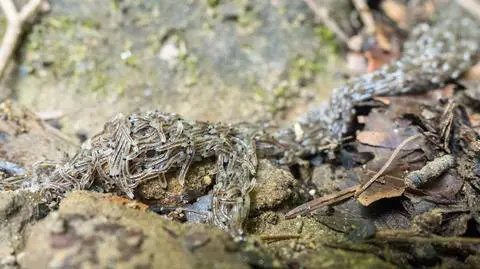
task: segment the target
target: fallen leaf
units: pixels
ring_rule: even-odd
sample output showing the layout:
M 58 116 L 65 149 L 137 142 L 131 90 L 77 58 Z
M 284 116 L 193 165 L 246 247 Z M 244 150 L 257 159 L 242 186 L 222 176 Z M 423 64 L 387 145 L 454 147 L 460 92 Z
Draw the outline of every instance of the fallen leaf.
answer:
M 363 206 L 368 206 L 374 202 L 385 198 L 389 198 L 402 196 L 406 188 L 403 180 L 388 176 L 384 176 L 374 183 L 356 198 Z M 361 170 L 357 172 L 359 176 L 363 182 L 367 182 L 371 178 L 371 174 Z M 384 184 L 380 183 L 384 179 Z
M 457 175 L 451 172 L 447 172 L 436 179 L 433 179 L 428 183 L 422 186 L 422 190 L 425 190 L 429 195 L 433 195 L 450 200 L 454 200 L 456 195 L 461 189 L 463 185 L 463 180 Z
M 383 113 L 375 109 L 366 117 L 365 127 L 363 131 L 358 132 L 356 137 L 357 141 L 363 144 L 378 147 L 390 149 L 395 149 L 407 138 L 418 133 L 416 130 L 411 128 L 411 121 L 404 119 L 399 119 L 393 120 L 389 118 L 389 114 Z M 422 144 L 423 144 L 425 139 L 421 138 L 406 145 L 403 150 L 413 150 L 420 149 Z
M 388 135 L 389 134 L 385 132 L 367 131 L 362 131 L 357 134 L 357 140 L 362 143 L 370 145 L 377 146 L 381 145 L 381 142 L 387 139 Z

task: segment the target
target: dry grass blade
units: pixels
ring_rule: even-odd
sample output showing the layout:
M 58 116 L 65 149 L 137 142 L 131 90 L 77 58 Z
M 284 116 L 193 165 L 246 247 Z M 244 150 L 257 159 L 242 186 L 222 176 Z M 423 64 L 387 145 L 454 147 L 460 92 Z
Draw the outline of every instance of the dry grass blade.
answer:
M 264 235 L 260 235 L 260 239 L 265 242 L 269 243 L 274 242 L 287 240 L 298 239 L 300 238 L 300 235 L 296 234 L 266 234 Z

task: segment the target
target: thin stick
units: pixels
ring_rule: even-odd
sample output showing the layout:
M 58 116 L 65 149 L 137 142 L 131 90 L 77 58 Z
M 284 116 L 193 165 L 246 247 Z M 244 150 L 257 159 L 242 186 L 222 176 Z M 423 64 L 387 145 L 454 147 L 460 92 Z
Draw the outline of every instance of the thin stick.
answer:
M 446 119 L 442 124 L 442 126 L 444 122 L 445 124 L 442 128 L 440 136 L 443 140 L 443 145 L 444 149 L 447 153 L 451 153 L 449 146 L 451 135 L 452 126 L 455 113 L 454 109 L 456 108 L 456 103 L 452 101 L 453 102 L 449 102 L 442 115 L 442 119 Z
M 321 207 L 331 205 L 347 199 L 353 196 L 353 195 L 360 186 L 359 184 L 331 194 L 313 200 L 297 207 L 286 213 L 285 217 L 287 219 L 296 217 L 298 215 L 307 213 L 317 209 Z
M 374 21 L 373 16 L 370 9 L 366 3 L 365 0 L 353 0 L 353 3 L 355 7 L 358 11 L 361 18 L 366 28 L 368 34 L 374 34 L 376 30 L 375 22 Z
M 328 14 L 328 10 L 324 7 L 317 7 L 317 6 L 314 0 L 304 0 L 305 2 L 315 14 L 322 22 L 328 28 L 337 35 L 338 38 L 348 45 L 349 42 L 349 38 L 333 19 L 332 20 Z
M 260 235 L 260 239 L 263 241 L 273 242 L 287 240 L 296 239 L 300 238 L 300 235 L 296 234 L 267 234 L 263 235 Z
M 480 19 L 480 2 L 473 0 L 457 0 L 457 3 L 473 15 L 476 16 L 477 19 Z
M 380 170 L 366 183 L 354 194 L 356 198 L 375 182 L 388 168 L 396 157 L 399 154 L 403 147 L 404 147 L 410 142 L 422 136 L 422 134 L 417 134 L 406 139 L 397 147 L 388 160 Z
M 3 76 L 6 68 L 17 46 L 23 31 L 24 26 L 29 20 L 37 15 L 41 10 L 42 5 L 44 4 L 46 0 L 31 0 L 18 12 L 14 5 L 13 0 L 0 0 L 0 6 L 4 12 L 7 19 L 7 26 L 0 48 L 0 80 Z

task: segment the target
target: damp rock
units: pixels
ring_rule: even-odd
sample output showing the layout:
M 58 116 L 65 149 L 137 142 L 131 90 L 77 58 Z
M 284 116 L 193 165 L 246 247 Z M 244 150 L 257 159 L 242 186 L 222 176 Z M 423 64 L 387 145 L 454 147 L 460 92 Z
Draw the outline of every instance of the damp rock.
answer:
M 246 225 L 246 228 L 249 233 L 260 233 L 266 231 L 267 231 L 279 223 L 283 218 L 283 214 L 281 213 L 270 211 L 266 211 L 255 217 L 249 219 Z
M 32 225 L 36 222 L 36 206 L 35 199 L 31 193 L 24 191 L 2 191 L 0 194 L 0 268 L 16 268 L 17 255 L 21 252 Z
M 250 195 L 251 197 L 251 209 L 254 214 L 263 211 L 276 208 L 288 200 L 295 198 L 295 192 L 299 185 L 290 172 L 286 171 L 275 166 L 267 160 L 260 160 L 257 169 L 256 184 Z
M 20 262 L 22 268 L 62 268 L 66 267 L 85 268 L 210 268 L 216 267 L 221 268 L 250 268 L 243 258 L 239 251 L 227 250 L 226 244 L 232 241 L 231 237 L 224 231 L 207 225 L 184 225 L 172 222 L 145 209 L 131 207 L 119 202 L 116 196 L 83 191 L 75 191 L 68 195 L 61 203 L 58 211 L 51 214 L 34 227 L 26 244 L 24 257 Z
M 439 228 L 440 229 L 443 218 L 441 211 L 435 209 L 428 212 L 415 216 L 412 222 L 411 226 L 411 230 L 421 233 L 425 233 L 429 234 L 438 232 Z
M 312 183 L 317 189 L 321 193 L 329 193 L 338 189 L 346 187 L 344 184 L 348 182 L 349 177 L 345 169 L 341 167 L 330 165 L 332 164 L 323 164 L 323 165 L 315 167 L 312 174 Z
M 12 101 L 6 101 L 0 104 L 0 160 L 10 162 L 17 165 L 16 170 L 22 170 L 25 168 L 31 168 L 34 163 L 44 159 L 57 160 L 63 158 L 66 153 L 73 153 L 77 145 L 64 135 L 57 130 L 39 120 L 34 113 Z

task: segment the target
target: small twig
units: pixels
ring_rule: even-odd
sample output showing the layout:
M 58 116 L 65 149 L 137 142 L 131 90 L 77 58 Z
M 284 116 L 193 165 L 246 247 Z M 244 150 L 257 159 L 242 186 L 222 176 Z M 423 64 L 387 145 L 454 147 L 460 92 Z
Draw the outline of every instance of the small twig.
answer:
M 442 115 L 442 119 L 445 119 L 442 124 L 443 125 L 444 125 L 441 131 L 440 135 L 443 140 L 443 146 L 444 150 L 448 153 L 450 153 L 450 151 L 449 146 L 451 137 L 453 120 L 455 115 L 455 113 L 456 103 L 452 101 L 453 102 L 449 102 Z
M 317 7 L 317 6 L 314 0 L 304 0 L 305 2 L 315 14 L 322 22 L 325 26 L 335 33 L 338 38 L 343 42 L 348 45 L 349 43 L 349 39 L 350 39 L 347 35 L 330 16 L 329 17 L 328 10 L 324 7 Z
M 417 188 L 433 179 L 437 178 L 455 165 L 455 158 L 451 155 L 444 155 L 444 156 L 437 158 L 433 161 L 429 162 L 423 167 L 419 170 L 413 171 L 408 174 L 405 178 L 405 182 L 407 187 L 412 188 Z
M 476 16 L 477 19 L 480 19 L 480 2 L 473 0 L 457 0 L 457 3 L 473 15 Z
M 355 192 L 360 186 L 359 184 L 334 193 L 330 194 L 313 200 L 301 205 L 286 213 L 285 218 L 290 219 L 288 218 L 293 218 L 301 214 L 307 213 L 317 209 L 321 207 L 331 205 L 352 197 Z
M 398 154 L 399 154 L 403 147 L 404 147 L 410 142 L 422 136 L 422 134 L 417 134 L 406 139 L 396 148 L 390 157 L 381 169 L 366 183 L 355 193 L 355 197 L 357 197 L 361 194 L 377 180 L 389 167 Z
M 365 0 L 353 0 L 353 3 L 355 7 L 358 11 L 363 23 L 364 23 L 365 27 L 366 27 L 367 33 L 371 35 L 375 33 L 376 29 L 375 23 L 370 9 L 366 3 Z
M 300 238 L 300 235 L 296 234 L 268 234 L 264 235 L 260 235 L 260 239 L 265 242 L 274 242 L 286 240 L 296 239 Z
M 17 47 L 19 41 L 24 29 L 24 27 L 28 21 L 36 16 L 41 10 L 46 0 L 31 0 L 18 12 L 12 0 L 0 0 L 0 6 L 4 12 L 7 19 L 7 26 L 0 48 L 0 80 L 3 76 L 6 68 L 11 58 Z

